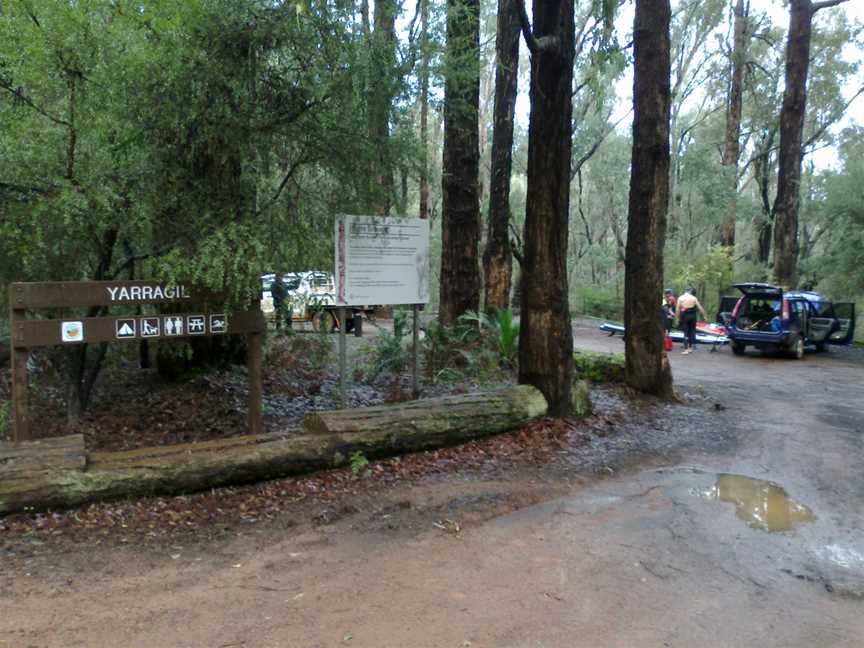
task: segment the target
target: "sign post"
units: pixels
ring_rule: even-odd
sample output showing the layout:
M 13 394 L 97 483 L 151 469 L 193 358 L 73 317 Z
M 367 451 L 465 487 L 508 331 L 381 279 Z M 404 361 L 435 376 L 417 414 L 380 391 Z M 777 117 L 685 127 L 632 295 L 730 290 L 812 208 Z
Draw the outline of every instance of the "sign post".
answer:
M 418 352 L 419 330 L 419 305 L 414 303 L 412 307 L 413 313 L 412 350 L 412 395 L 415 400 L 419 397 L 418 376 Z
M 428 219 L 375 216 L 359 216 L 343 215 L 336 218 L 335 232 L 336 304 L 343 307 L 375 304 L 412 305 L 413 311 L 412 377 L 414 398 L 418 397 L 418 331 L 419 321 L 418 308 L 429 301 L 430 252 L 429 247 L 429 223 Z M 344 407 L 345 368 L 344 363 L 344 341 L 340 338 L 340 379 Z M 344 308 L 340 320 L 344 322 Z
M 339 322 L 339 358 L 340 380 L 340 407 L 346 408 L 346 370 L 347 360 L 346 341 L 347 327 L 346 316 L 348 309 L 341 307 L 338 312 Z
M 260 306 L 228 315 L 222 312 L 211 312 L 207 307 L 197 312 L 147 316 L 131 315 L 61 319 L 27 319 L 27 312 L 43 309 L 107 306 L 137 306 L 147 304 L 176 304 L 187 309 L 193 304 L 199 308 L 208 303 L 221 305 L 223 300 L 217 295 L 203 291 L 194 292 L 185 284 L 170 285 L 143 281 L 121 281 L 117 282 L 66 282 L 12 283 L 9 290 L 12 358 L 12 408 L 13 442 L 31 439 L 27 370 L 28 349 L 41 347 L 176 338 L 230 334 L 244 334 L 248 336 L 247 358 L 249 374 L 249 428 L 252 433 L 261 433 L 262 391 L 261 371 L 262 357 L 262 339 L 265 323 Z

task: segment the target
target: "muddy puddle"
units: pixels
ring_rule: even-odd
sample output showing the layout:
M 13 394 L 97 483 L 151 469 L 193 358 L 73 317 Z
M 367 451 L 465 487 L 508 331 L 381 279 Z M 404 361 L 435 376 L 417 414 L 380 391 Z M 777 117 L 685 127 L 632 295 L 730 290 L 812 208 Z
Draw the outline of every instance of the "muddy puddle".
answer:
M 739 475 L 722 474 L 717 477 L 715 484 L 707 488 L 693 490 L 693 494 L 710 501 L 721 501 L 735 504 L 736 516 L 752 528 L 770 532 L 779 532 L 788 531 L 799 525 L 815 521 L 816 517 L 808 507 L 790 498 L 784 489 L 775 483 Z

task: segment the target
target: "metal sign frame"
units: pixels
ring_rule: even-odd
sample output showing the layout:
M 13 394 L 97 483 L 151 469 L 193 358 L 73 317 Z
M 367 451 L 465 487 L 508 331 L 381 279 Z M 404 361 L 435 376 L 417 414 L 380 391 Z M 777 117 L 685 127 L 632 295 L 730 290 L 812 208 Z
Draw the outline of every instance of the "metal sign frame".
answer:
M 226 314 L 221 308 L 223 299 L 214 293 L 193 288 L 187 283 L 170 284 L 148 281 L 93 281 L 89 282 L 53 282 L 11 283 L 9 289 L 11 361 L 12 375 L 12 418 L 13 442 L 32 440 L 29 412 L 29 394 L 27 364 L 30 348 L 163 339 L 169 340 L 220 335 L 238 334 L 247 336 L 247 361 L 249 388 L 248 424 L 251 434 L 260 434 L 262 430 L 262 376 L 263 335 L 266 323 L 258 301 L 253 309 Z M 154 315 L 125 315 L 52 319 L 28 319 L 28 312 L 44 309 L 119 306 L 137 306 L 149 304 L 175 304 L 185 312 Z M 218 310 L 212 310 L 208 304 L 220 305 Z

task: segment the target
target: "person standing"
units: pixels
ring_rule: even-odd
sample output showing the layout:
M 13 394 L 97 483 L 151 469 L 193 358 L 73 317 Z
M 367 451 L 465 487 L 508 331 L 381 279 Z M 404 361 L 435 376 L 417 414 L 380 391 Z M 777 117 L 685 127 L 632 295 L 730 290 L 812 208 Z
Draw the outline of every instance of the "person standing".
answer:
M 696 336 L 696 326 L 698 319 L 698 314 L 702 315 L 703 319 L 707 320 L 707 316 L 702 306 L 695 295 L 695 290 L 692 288 L 687 288 L 682 296 L 678 298 L 676 306 L 675 315 L 676 319 L 680 322 L 684 331 L 685 337 L 683 354 L 691 354 L 695 348 Z
M 664 297 L 661 305 L 664 321 L 664 329 L 667 334 L 671 333 L 674 318 L 675 318 L 677 299 L 670 288 L 666 288 L 664 291 Z
M 282 327 L 282 320 L 284 312 L 284 307 L 286 295 L 286 290 L 281 273 L 276 273 L 275 277 L 270 289 L 274 308 L 275 326 L 276 330 L 280 331 Z

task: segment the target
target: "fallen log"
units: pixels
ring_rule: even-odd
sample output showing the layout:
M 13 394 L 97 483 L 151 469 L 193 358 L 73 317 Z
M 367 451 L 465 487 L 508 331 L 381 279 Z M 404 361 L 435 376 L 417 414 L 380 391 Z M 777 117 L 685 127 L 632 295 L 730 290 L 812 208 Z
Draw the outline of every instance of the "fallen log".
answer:
M 0 515 L 27 509 L 63 508 L 99 500 L 186 493 L 215 487 L 277 478 L 345 465 L 355 451 L 370 459 L 450 445 L 516 428 L 544 415 L 547 405 L 541 393 L 531 386 L 514 386 L 486 394 L 449 397 L 378 407 L 324 413 L 310 416 L 304 424 L 311 434 L 295 431 L 277 435 L 242 436 L 223 440 L 120 452 L 90 453 L 85 461 L 74 465 L 58 462 L 54 465 L 39 464 L 38 469 L 10 471 L 5 477 L 0 474 Z M 38 455 L 38 441 L 0 448 L 19 457 Z M 76 443 L 65 436 L 60 445 L 72 446 Z M 351 426 L 352 416 L 360 422 Z
M 499 391 L 412 401 L 399 404 L 344 410 L 315 412 L 306 416 L 302 425 L 306 432 L 312 434 L 361 434 L 385 428 L 392 434 L 394 444 L 420 436 L 433 442 L 452 443 L 509 429 L 522 424 L 527 413 L 536 412 L 545 413 L 546 401 L 536 389 L 526 386 L 517 386 Z

